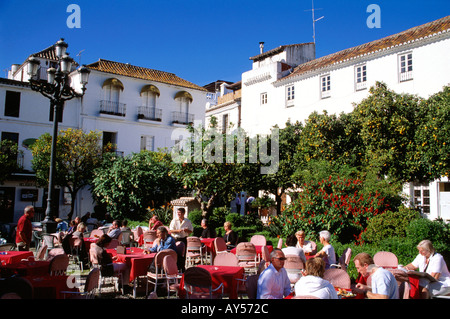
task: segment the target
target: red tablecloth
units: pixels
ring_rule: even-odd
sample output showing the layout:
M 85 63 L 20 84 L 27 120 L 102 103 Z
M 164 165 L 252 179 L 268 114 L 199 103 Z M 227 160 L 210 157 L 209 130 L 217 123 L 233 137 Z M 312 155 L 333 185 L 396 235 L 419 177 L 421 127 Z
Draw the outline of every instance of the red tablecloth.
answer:
M 68 281 L 71 282 L 69 276 L 53 276 L 47 275 L 45 276 L 26 276 L 25 278 L 29 280 L 33 287 L 33 293 L 34 299 L 60 299 L 64 298 L 64 294 L 60 293 L 63 291 L 79 291 L 74 287 L 72 285 L 68 286 Z
M 8 264 L 4 266 L 0 267 L 0 271 L 3 277 L 11 277 L 9 276 L 17 275 L 22 277 L 27 276 L 44 276 L 49 274 L 49 269 L 50 261 L 23 261 L 25 262 L 20 262 Z
M 156 253 L 145 254 L 143 249 L 139 248 L 127 248 L 127 254 L 117 254 L 116 249 L 107 249 L 105 250 L 113 256 L 117 256 L 117 258 L 114 262 L 126 263 L 130 271 L 130 282 L 133 282 L 137 277 L 146 275 L 147 271 L 153 260 L 156 254 Z
M 1 252 L 0 257 L 0 264 L 7 263 L 5 264 L 10 264 L 19 262 L 23 259 L 26 259 L 31 256 L 34 256 L 33 252 L 29 251 L 4 251 L 6 252 Z
M 238 283 L 237 279 L 243 278 L 244 272 L 244 267 L 222 266 L 202 265 L 198 265 L 195 267 L 200 267 L 205 269 L 209 271 L 211 275 L 212 279 L 212 283 L 213 289 L 217 288 L 222 282 L 224 286 L 224 293 L 228 294 L 230 299 L 238 299 L 237 289 Z M 180 282 L 180 288 L 179 297 L 185 297 L 184 284 L 184 275 L 183 275 Z
M 214 242 L 215 238 L 201 238 L 201 243 L 203 243 L 207 248 L 207 252 L 209 252 L 215 255 L 215 251 Z
M 88 238 L 83 238 L 83 242 L 84 240 L 86 250 L 89 251 L 90 249 L 90 247 L 92 243 L 96 243 L 99 238 L 93 237 L 86 237 Z
M 409 279 L 410 287 L 410 298 L 413 299 L 421 299 L 421 295 L 419 287 L 419 277 L 414 275 L 408 275 Z

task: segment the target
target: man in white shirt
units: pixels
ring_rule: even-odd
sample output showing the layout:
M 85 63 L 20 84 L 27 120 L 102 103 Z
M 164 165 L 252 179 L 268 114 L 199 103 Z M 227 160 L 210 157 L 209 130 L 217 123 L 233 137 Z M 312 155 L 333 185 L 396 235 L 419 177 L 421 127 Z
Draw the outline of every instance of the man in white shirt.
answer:
M 281 299 L 284 297 L 288 296 L 291 292 L 290 280 L 289 280 L 286 269 L 284 267 L 284 263 L 286 259 L 284 254 L 281 249 L 275 248 L 270 255 L 271 263 L 261 274 L 258 280 L 257 291 L 257 299 Z
M 399 299 L 398 286 L 397 282 L 393 274 L 387 270 L 386 270 L 373 264 L 369 265 L 367 270 L 371 275 L 371 289 L 366 285 L 359 283 L 355 287 L 365 291 L 367 298 L 372 299 Z
M 174 218 L 171 222 L 169 226 L 169 229 L 172 236 L 178 241 L 180 240 L 185 242 L 186 245 L 186 237 L 187 237 L 193 232 L 193 228 L 192 224 L 190 220 L 184 217 L 185 215 L 185 209 L 183 208 L 178 208 L 177 213 L 178 218 Z
M 172 237 L 177 241 L 182 241 L 186 247 L 187 245 L 187 237 L 193 232 L 193 228 L 192 224 L 190 220 L 184 217 L 185 215 L 185 208 L 178 208 L 177 213 L 178 218 L 174 218 L 171 222 L 169 226 L 169 230 Z M 179 263 L 182 267 L 181 269 L 184 273 L 185 256 L 179 258 Z

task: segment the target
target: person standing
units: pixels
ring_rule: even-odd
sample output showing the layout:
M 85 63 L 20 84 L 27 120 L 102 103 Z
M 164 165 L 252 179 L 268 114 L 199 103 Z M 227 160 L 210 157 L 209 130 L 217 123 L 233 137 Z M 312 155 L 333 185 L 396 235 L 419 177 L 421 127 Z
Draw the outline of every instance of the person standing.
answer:
M 17 225 L 16 232 L 16 246 L 19 251 L 28 251 L 30 248 L 32 237 L 32 226 L 31 222 L 34 216 L 35 211 L 33 206 L 30 205 L 25 207 L 24 213 L 20 218 Z
M 171 222 L 169 226 L 169 230 L 172 236 L 178 241 L 183 241 L 187 246 L 187 239 L 186 239 L 193 231 L 193 227 L 191 222 L 189 219 L 185 218 L 185 209 L 183 208 L 178 208 L 177 213 L 177 217 L 179 218 L 174 218 Z
M 174 218 L 171 222 L 169 226 L 169 230 L 171 234 L 175 239 L 177 241 L 183 242 L 185 247 L 187 246 L 187 238 L 193 231 L 193 225 L 189 219 L 185 218 L 185 209 L 181 207 L 177 209 L 177 217 L 179 218 Z M 179 265 L 179 269 L 184 273 L 185 265 L 185 261 L 186 257 L 184 254 L 178 256 Z
M 286 259 L 285 255 L 281 249 L 275 248 L 270 255 L 271 264 L 263 271 L 259 277 L 257 287 L 257 299 L 281 299 L 289 295 L 291 291 L 290 281 L 286 270 L 284 267 L 284 263 Z

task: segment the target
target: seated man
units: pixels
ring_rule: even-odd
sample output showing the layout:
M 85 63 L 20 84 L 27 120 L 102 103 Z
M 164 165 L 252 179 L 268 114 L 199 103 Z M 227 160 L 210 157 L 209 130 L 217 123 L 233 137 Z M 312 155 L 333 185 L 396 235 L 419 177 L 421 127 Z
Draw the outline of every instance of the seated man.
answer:
M 119 236 L 121 232 L 120 225 L 121 227 L 121 224 L 119 220 L 114 220 L 107 234 L 111 239 L 118 239 Z
M 332 264 L 336 264 L 336 258 L 335 251 L 332 245 L 330 244 L 331 236 L 330 232 L 326 230 L 319 232 L 320 238 L 320 243 L 323 244 L 323 248 L 314 256 L 323 258 L 326 264 L 326 269 L 328 269 Z
M 182 263 L 182 258 L 179 256 L 176 245 L 176 241 L 172 236 L 168 234 L 167 228 L 163 226 L 159 226 L 156 232 L 157 238 L 152 248 L 150 248 L 150 252 L 152 253 L 156 253 L 162 250 L 169 249 L 176 251 L 178 255 L 177 262 L 178 269 L 183 269 L 181 268 L 185 265 L 180 264 Z M 149 268 L 149 272 L 155 273 L 156 271 L 156 267 L 153 261 Z
M 368 273 L 372 275 L 371 287 L 360 283 L 357 284 L 355 290 L 358 294 L 361 290 L 365 293 L 367 298 L 372 299 L 399 299 L 398 286 L 397 282 L 393 274 L 389 271 L 375 265 L 376 264 L 370 264 L 367 269 Z
M 284 254 L 281 249 L 275 248 L 270 255 L 271 264 L 262 272 L 258 280 L 257 291 L 257 299 L 281 299 L 289 295 L 291 291 L 290 281 L 288 277 L 286 269 L 284 267 L 284 263 L 286 259 Z

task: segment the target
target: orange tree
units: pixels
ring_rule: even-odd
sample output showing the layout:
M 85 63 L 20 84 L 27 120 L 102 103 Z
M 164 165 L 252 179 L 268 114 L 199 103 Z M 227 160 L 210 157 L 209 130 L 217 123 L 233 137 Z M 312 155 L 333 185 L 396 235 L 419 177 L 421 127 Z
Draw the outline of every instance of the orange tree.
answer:
M 57 138 L 56 157 L 56 167 L 55 184 L 68 189 L 71 195 L 71 209 L 68 215 L 69 220 L 73 214 L 76 197 L 79 190 L 84 187 L 90 185 L 93 175 L 93 170 L 101 164 L 103 152 L 109 150 L 109 146 L 104 149 L 101 145 L 101 133 L 92 131 L 88 133 L 84 133 L 81 129 L 69 129 L 60 131 Z M 49 133 L 45 133 L 32 145 L 32 166 L 35 171 L 38 184 L 44 186 L 48 185 L 49 181 L 49 171 L 52 137 Z
M 200 205 L 203 216 L 209 217 L 215 207 L 226 205 L 234 198 L 237 192 L 246 190 L 254 194 L 261 186 L 260 161 L 256 158 L 251 158 L 254 154 L 250 152 L 250 139 L 243 130 L 239 130 L 237 134 L 227 134 L 222 132 L 213 125 L 209 128 L 188 126 L 190 136 L 184 140 L 180 149 L 172 148 L 173 164 L 171 168 L 171 173 L 178 178 L 186 189 L 192 191 Z
M 417 164 L 412 168 L 416 172 L 416 179 L 422 181 L 429 181 L 443 176 L 450 177 L 450 87 L 446 86 L 442 91 L 433 95 L 421 103 L 419 110 L 419 115 L 420 120 L 415 133 L 415 146 L 414 151 L 411 157 Z
M 107 211 L 115 218 L 128 218 L 134 220 L 141 220 L 145 219 L 148 212 L 148 207 L 158 209 L 162 206 L 164 206 L 178 195 L 181 189 L 181 184 L 178 179 L 170 175 L 171 159 L 169 155 L 163 152 L 142 151 L 139 153 L 133 153 L 125 157 L 119 156 L 112 153 L 107 155 L 100 166 L 94 170 L 93 186 L 92 191 L 94 197 L 99 202 L 105 204 Z
M 414 157 L 416 146 L 415 139 L 416 129 L 420 120 L 418 111 L 420 107 L 421 99 L 415 96 L 407 94 L 399 94 L 389 90 L 384 83 L 377 82 L 375 86 L 371 87 L 369 91 L 370 95 L 358 104 L 352 113 L 354 121 L 360 125 L 360 136 L 364 151 L 361 155 L 366 169 L 376 170 L 380 177 L 385 176 L 393 180 L 405 182 L 415 180 L 417 173 L 416 167 L 421 165 L 420 160 Z

